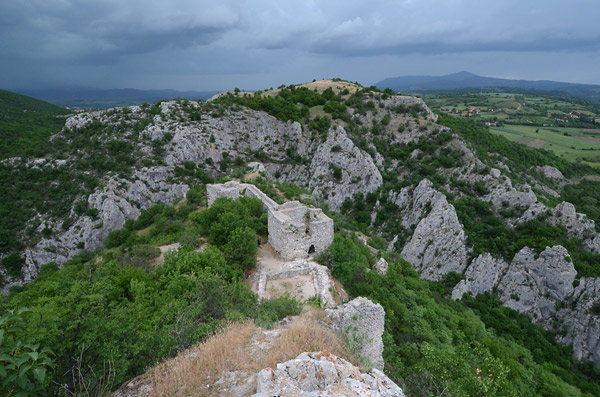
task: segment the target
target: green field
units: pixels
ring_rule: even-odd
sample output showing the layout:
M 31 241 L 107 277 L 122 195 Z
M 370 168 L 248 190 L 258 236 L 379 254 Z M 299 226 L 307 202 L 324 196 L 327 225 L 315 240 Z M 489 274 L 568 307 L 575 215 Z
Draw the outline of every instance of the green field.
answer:
M 446 94 L 429 94 L 424 96 L 425 102 L 432 108 L 456 116 L 468 117 L 485 122 L 492 122 L 501 124 L 551 126 L 559 127 L 598 128 L 597 122 L 600 111 L 597 106 L 580 102 L 566 98 L 550 97 L 497 92 L 475 93 L 464 93 L 456 94 L 451 92 Z
M 506 126 L 493 128 L 489 129 L 492 133 L 503 136 L 508 139 L 531 147 L 542 148 L 553 152 L 569 161 L 576 162 L 582 162 L 595 167 L 600 167 L 600 134 L 596 133 L 586 132 L 582 129 L 574 128 L 542 127 L 519 125 L 504 125 Z

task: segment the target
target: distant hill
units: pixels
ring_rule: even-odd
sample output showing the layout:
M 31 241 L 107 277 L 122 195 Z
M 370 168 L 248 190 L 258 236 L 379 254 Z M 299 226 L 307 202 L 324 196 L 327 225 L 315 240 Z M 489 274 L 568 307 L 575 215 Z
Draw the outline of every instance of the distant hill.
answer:
M 596 101 L 600 101 L 600 85 L 592 85 L 568 83 L 545 80 L 534 81 L 526 80 L 514 80 L 480 76 L 466 71 L 460 72 L 443 76 L 404 76 L 391 78 L 387 78 L 374 85 L 382 89 L 390 88 L 396 91 L 409 92 L 414 92 L 438 90 L 447 90 L 473 88 L 508 87 L 513 88 L 540 90 L 565 93 L 575 97 Z
M 62 106 L 73 108 L 107 108 L 121 106 L 139 105 L 145 102 L 152 103 L 164 99 L 184 98 L 196 100 L 197 99 L 208 99 L 219 91 L 180 91 L 167 89 L 163 90 L 116 89 L 101 90 L 93 89 L 66 89 L 64 90 L 17 90 L 19 93 L 30 96 Z
M 23 156 L 36 156 L 43 152 L 43 145 L 51 135 L 59 131 L 65 125 L 65 115 L 70 113 L 67 109 L 33 98 L 7 91 L 0 90 L 0 159 Z

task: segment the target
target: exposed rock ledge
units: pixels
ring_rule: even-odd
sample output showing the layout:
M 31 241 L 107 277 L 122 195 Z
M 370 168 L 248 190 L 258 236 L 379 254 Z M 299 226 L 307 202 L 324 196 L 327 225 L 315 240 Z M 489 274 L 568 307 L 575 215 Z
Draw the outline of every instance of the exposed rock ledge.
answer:
M 535 322 L 548 329 L 556 326 L 555 321 L 561 324 L 557 329 L 557 340 L 563 344 L 572 346 L 574 355 L 578 359 L 590 360 L 600 366 L 600 317 L 592 313 L 591 308 L 600 303 L 600 278 L 580 278 L 578 287 L 574 287 L 577 274 L 567 250 L 561 246 L 548 247 L 538 256 L 532 249 L 525 247 L 516 254 L 510 264 L 501 259 L 494 258 L 488 253 L 483 254 L 474 259 L 465 273 L 465 279 L 459 282 L 452 291 L 452 299 L 460 299 L 467 291 L 474 295 L 497 290 L 499 299 L 505 306 L 530 315 Z
M 358 368 L 347 361 L 326 351 L 310 353 L 302 353 L 297 358 L 277 365 L 277 369 L 266 368 L 258 373 L 257 392 L 253 397 L 289 396 L 384 396 L 404 396 L 402 390 L 381 371 L 373 369 L 366 373 L 361 373 Z

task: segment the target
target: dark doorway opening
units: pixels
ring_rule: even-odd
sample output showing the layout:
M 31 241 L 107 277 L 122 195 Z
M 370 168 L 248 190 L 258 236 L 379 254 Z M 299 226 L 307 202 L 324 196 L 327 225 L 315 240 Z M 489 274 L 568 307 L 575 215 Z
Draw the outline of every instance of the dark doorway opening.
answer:
M 309 247 L 308 254 L 312 254 L 315 253 L 315 249 L 314 245 L 312 245 Z

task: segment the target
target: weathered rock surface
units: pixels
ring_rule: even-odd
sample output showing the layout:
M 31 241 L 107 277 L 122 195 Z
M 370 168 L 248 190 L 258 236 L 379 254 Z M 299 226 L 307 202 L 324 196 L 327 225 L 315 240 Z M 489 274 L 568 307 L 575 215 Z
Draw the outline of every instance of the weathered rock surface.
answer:
M 452 299 L 461 299 L 464 294 L 470 292 L 473 296 L 493 290 L 497 286 L 508 267 L 508 263 L 501 259 L 494 258 L 488 252 L 480 255 L 472 261 L 464 274 L 465 278 L 458 283 L 454 288 L 452 292 Z
M 557 339 L 562 343 L 573 346 L 574 356 L 578 359 L 588 359 L 600 366 L 600 279 L 582 277 L 579 284 L 565 303 L 564 307 L 558 311 L 557 316 L 562 324 L 558 331 Z
M 326 141 L 317 147 L 316 151 L 312 155 L 312 161 L 304 174 L 299 167 L 293 167 L 287 171 L 286 181 L 305 186 L 308 180 L 308 187 L 315 196 L 326 198 L 331 209 L 337 212 L 346 198 L 351 198 L 357 193 L 366 193 L 374 191 L 381 186 L 383 182 L 381 174 L 370 155 L 360 150 L 348 137 L 343 127 L 330 130 Z M 332 175 L 332 167 L 337 167 L 341 169 L 341 178 L 335 179 Z
M 474 295 L 497 290 L 500 301 L 506 306 L 531 316 L 533 321 L 548 329 L 555 327 L 555 320 L 562 324 L 558 330 L 557 340 L 563 344 L 573 346 L 574 358 L 591 360 L 600 366 L 600 316 L 593 313 L 592 307 L 600 304 L 600 278 L 581 278 L 577 287 L 572 287 L 577 274 L 566 249 L 561 246 L 547 247 L 538 257 L 532 249 L 525 247 L 516 254 L 510 264 L 501 259 L 494 258 L 488 253 L 483 254 L 473 260 L 465 273 L 465 279 L 460 281 L 452 291 L 452 299 L 460 299 L 464 293 L 470 292 Z
M 334 329 L 338 330 L 343 333 L 348 337 L 353 338 L 357 344 L 361 345 L 360 355 L 374 365 L 374 367 L 382 370 L 384 366 L 382 355 L 383 349 L 382 335 L 384 330 L 385 311 L 380 304 L 375 304 L 368 299 L 363 297 L 358 297 L 351 301 L 334 309 L 327 309 L 326 314 L 333 324 Z
M 539 173 L 545 177 L 553 180 L 557 182 L 561 182 L 565 180 L 565 178 L 561 171 L 555 168 L 556 167 L 549 166 L 545 165 L 547 166 L 540 166 L 536 167 L 536 169 Z
M 505 306 L 530 315 L 535 319 L 548 319 L 554 311 L 557 303 L 565 299 L 573 290 L 573 282 L 577 274 L 567 251 L 563 246 L 555 246 L 546 248 L 538 257 L 532 249 L 525 247 L 515 255 L 505 275 L 497 286 L 500 291 L 500 300 L 504 302 Z
M 570 237 L 585 239 L 595 234 L 595 222 L 587 217 L 585 214 L 577 213 L 574 205 L 568 202 L 562 202 L 555 207 L 552 211 L 552 215 L 548 220 L 548 222 L 554 225 L 562 225 L 566 227 Z
M 366 373 L 361 373 L 359 369 L 347 361 L 326 351 L 310 353 L 302 353 L 297 358 L 277 365 L 277 369 L 266 368 L 259 372 L 257 382 L 257 392 L 253 397 L 290 396 L 404 396 L 402 390 L 384 374 L 377 369 L 373 369 Z
M 104 187 L 98 189 L 88 197 L 88 208 L 98 209 L 98 216 L 92 217 L 87 215 L 78 217 L 75 223 L 66 230 L 61 231 L 59 224 L 51 224 L 56 231 L 52 238 L 43 238 L 33 247 L 25 250 L 25 258 L 24 279 L 9 283 L 4 287 L 5 291 L 15 285 L 21 285 L 35 279 L 42 264 L 50 262 L 63 263 L 84 249 L 92 250 L 101 246 L 104 240 L 111 231 L 122 228 L 127 219 L 134 219 L 138 217 L 141 209 L 145 209 L 158 202 L 162 202 L 169 205 L 174 203 L 178 199 L 184 197 L 189 189 L 188 185 L 169 182 L 170 170 L 166 167 L 154 167 L 140 169 L 134 173 L 132 180 L 126 180 L 118 178 L 110 178 Z M 47 223 L 43 223 L 40 227 L 44 228 Z
M 384 258 L 380 258 L 373 266 L 373 268 L 378 274 L 382 275 L 386 275 L 389 268 L 389 264 L 388 263 Z
M 409 227 L 418 223 L 412 236 L 402 250 L 401 254 L 403 258 L 413 264 L 423 278 L 431 280 L 440 280 L 446 274 L 450 272 L 462 272 L 467 264 L 468 251 L 466 245 L 466 236 L 463 228 L 459 221 L 454 207 L 448 203 L 444 195 L 433 188 L 433 184 L 428 180 L 424 178 L 414 190 L 411 198 L 404 189 L 398 194 L 392 196 L 395 203 L 403 209 L 402 226 Z M 430 212 L 425 213 L 430 206 Z

